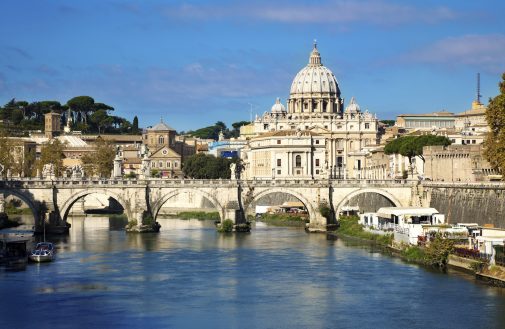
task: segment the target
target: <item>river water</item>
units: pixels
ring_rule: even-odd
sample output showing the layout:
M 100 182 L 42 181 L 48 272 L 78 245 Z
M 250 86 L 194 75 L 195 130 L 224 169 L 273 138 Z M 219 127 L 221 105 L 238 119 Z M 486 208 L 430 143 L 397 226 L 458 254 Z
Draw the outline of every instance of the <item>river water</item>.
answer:
M 344 241 L 327 239 L 324 234 L 307 234 L 302 229 L 273 227 L 258 223 L 249 234 L 218 234 L 211 221 L 161 219 L 162 231 L 158 234 L 127 234 L 109 229 L 108 218 L 71 218 L 72 227 L 67 238 L 51 239 L 57 243 L 57 259 L 49 264 L 29 264 L 24 271 L 15 272 L 0 270 L 0 328 L 505 328 L 505 294 L 502 290 L 476 283 L 472 277 L 456 273 L 444 274 L 406 263 L 374 251 L 368 247 L 350 246 Z

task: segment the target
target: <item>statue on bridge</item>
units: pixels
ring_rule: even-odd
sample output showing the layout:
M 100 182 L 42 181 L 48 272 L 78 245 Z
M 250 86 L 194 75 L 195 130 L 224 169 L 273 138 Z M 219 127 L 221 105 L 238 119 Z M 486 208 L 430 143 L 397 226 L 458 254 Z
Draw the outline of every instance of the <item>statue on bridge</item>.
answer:
M 3 178 L 4 167 L 1 163 L 0 166 L 0 178 Z
M 84 177 L 84 171 L 81 165 L 73 165 L 71 169 L 71 178 L 74 179 L 80 179 Z
M 55 173 L 54 164 L 50 163 L 46 163 L 48 164 L 44 164 L 42 171 L 42 175 L 44 179 L 54 179 L 55 177 Z

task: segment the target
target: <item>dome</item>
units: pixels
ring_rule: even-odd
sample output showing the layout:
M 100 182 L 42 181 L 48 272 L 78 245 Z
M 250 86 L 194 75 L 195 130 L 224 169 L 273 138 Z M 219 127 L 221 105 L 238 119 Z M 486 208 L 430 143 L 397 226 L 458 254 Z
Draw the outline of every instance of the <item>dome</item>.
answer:
M 345 112 L 346 113 L 360 113 L 360 109 L 359 105 L 356 102 L 354 97 L 352 97 L 350 102 L 348 106 L 346 107 Z
M 275 103 L 271 108 L 271 113 L 275 113 L 278 114 L 282 113 L 286 113 L 286 110 L 283 104 L 281 103 L 279 98 L 277 98 Z
M 151 128 L 148 128 L 148 130 L 155 131 L 174 131 L 176 130 L 172 128 L 165 123 L 164 124 L 163 119 L 160 119 L 160 122 Z
M 311 52 L 308 65 L 298 72 L 291 85 L 290 94 L 287 104 L 288 104 L 288 113 L 317 112 L 337 113 L 341 114 L 343 109 L 343 101 L 340 97 L 341 93 L 335 76 L 328 68 L 322 65 L 320 53 L 317 48 L 317 44 L 315 44 Z
M 322 65 L 320 56 L 316 43 L 310 55 L 310 56 L 308 65 L 298 72 L 292 83 L 290 93 L 291 95 L 302 94 L 313 94 L 315 93 L 340 95 L 340 92 L 337 80 L 333 73 L 326 67 Z

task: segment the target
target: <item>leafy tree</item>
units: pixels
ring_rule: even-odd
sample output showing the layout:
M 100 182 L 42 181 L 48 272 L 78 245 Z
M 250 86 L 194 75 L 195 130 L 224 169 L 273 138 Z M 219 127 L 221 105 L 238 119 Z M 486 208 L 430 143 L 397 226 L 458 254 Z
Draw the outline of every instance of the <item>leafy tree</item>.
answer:
M 84 123 L 88 123 L 87 122 L 88 113 L 93 112 L 95 107 L 95 103 L 93 98 L 89 96 L 78 96 L 71 99 L 67 102 L 67 106 L 69 106 L 71 110 L 77 114 L 77 119 L 73 122 L 81 122 L 81 119 Z
M 229 179 L 230 177 L 230 165 L 233 161 L 228 159 L 222 158 L 218 158 L 212 155 L 200 154 L 196 154 L 185 159 L 182 169 L 185 176 L 196 179 L 220 179 L 218 178 Z
M 110 143 L 106 141 L 99 137 L 96 141 L 94 147 L 94 151 L 83 155 L 81 159 L 85 172 L 90 173 L 94 176 L 97 176 L 102 178 L 106 178 L 110 177 L 113 166 L 113 161 L 115 157 L 115 147 Z
M 136 115 L 133 120 L 132 128 L 131 133 L 134 134 L 139 134 L 139 129 L 138 118 Z
M 7 133 L 2 129 L 0 132 L 0 164 L 4 166 L 4 170 L 3 175 L 7 175 L 6 174 L 8 170 L 12 170 L 14 165 L 14 160 L 12 156 L 12 147 L 13 149 L 12 141 L 7 137 Z
M 396 121 L 394 120 L 380 120 L 380 122 L 388 126 L 394 126 Z
M 63 151 L 65 145 L 57 139 L 52 139 L 47 143 L 42 146 L 41 151 L 40 158 L 37 164 L 37 168 L 42 171 L 44 164 L 53 164 L 55 171 L 55 175 L 61 177 L 64 170 L 63 163 L 64 154 Z
M 484 142 L 485 151 L 484 152 L 485 157 L 494 168 L 500 170 L 502 174 L 505 173 L 505 72 L 502 76 L 502 80 L 499 84 L 500 94 L 490 100 L 488 108 L 486 112 L 486 119 L 490 128 L 490 130 Z
M 248 121 L 240 121 L 232 124 L 233 129 L 230 133 L 230 137 L 235 137 L 235 138 L 239 136 L 240 134 L 240 127 L 250 124 L 250 122 Z
M 98 128 L 98 134 L 102 133 L 105 129 L 111 126 L 113 122 L 113 118 L 109 116 L 108 116 L 107 112 L 103 109 L 100 109 L 92 114 L 90 117 L 90 121 Z
M 410 165 L 412 163 L 412 159 L 418 155 L 424 163 L 425 160 L 423 156 L 423 147 L 426 146 L 438 145 L 442 145 L 446 146 L 451 144 L 451 141 L 446 136 L 424 135 L 420 136 L 403 136 L 393 140 L 386 145 L 384 149 L 385 154 L 400 154 L 404 156 L 408 157 Z

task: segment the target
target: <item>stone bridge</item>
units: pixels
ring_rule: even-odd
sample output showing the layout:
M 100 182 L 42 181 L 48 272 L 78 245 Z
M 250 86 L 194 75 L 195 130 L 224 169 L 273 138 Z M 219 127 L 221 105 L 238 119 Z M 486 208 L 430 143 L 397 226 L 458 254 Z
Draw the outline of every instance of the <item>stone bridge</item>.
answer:
M 36 225 L 40 225 L 41 219 L 47 216 L 61 225 L 65 224 L 70 210 L 76 201 L 90 194 L 97 193 L 111 197 L 121 204 L 128 219 L 141 220 L 143 214 L 146 210 L 155 220 L 163 204 L 169 205 L 176 195 L 187 193 L 201 196 L 208 200 L 219 213 L 221 220 L 232 219 L 237 223 L 245 217 L 236 215 L 254 211 L 252 206 L 263 197 L 275 193 L 283 193 L 295 198 L 304 204 L 308 212 L 310 220 L 309 229 L 316 231 L 325 231 L 328 224 L 333 224 L 319 213 L 319 204 L 326 202 L 337 215 L 351 201 L 364 194 L 376 194 L 388 200 L 393 206 L 419 206 L 424 204 L 419 190 L 420 186 L 418 181 L 392 180 L 306 180 L 298 179 L 278 180 L 202 180 L 180 179 L 90 179 L 74 180 L 70 179 L 48 180 L 24 178 L 26 179 L 12 179 L 0 181 L 0 193 L 6 197 L 12 195 L 24 201 L 33 212 Z

